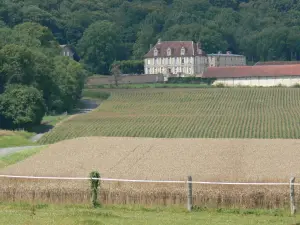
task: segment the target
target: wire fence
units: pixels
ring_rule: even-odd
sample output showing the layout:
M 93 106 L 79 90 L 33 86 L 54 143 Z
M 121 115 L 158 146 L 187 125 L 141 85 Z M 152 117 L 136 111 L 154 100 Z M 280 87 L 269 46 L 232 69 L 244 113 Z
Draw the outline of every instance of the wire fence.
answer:
M 101 180 L 101 186 L 99 196 L 99 200 L 104 204 L 128 204 L 151 205 L 176 205 L 187 206 L 188 210 L 193 207 L 222 207 L 255 208 L 290 208 L 295 212 L 297 202 L 300 202 L 300 183 L 290 182 L 250 182 L 206 181 L 193 181 L 191 178 L 186 180 L 162 180 L 132 179 L 103 178 L 76 177 L 35 176 L 0 175 L 0 201 L 31 201 L 33 195 L 35 200 L 44 203 L 67 203 L 75 204 L 90 203 L 90 179 Z

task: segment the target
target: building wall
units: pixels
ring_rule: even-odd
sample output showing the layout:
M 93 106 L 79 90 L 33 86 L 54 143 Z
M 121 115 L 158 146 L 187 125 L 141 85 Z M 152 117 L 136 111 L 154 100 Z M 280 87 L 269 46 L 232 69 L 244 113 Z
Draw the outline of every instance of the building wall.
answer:
M 223 84 L 226 86 L 260 86 L 267 87 L 280 85 L 287 86 L 292 86 L 296 84 L 300 84 L 300 76 L 285 76 L 281 77 L 256 77 L 236 78 L 217 78 L 217 80 L 212 84 L 215 85 L 219 84 Z
M 169 57 L 159 58 L 161 57 L 155 58 L 146 58 L 144 61 L 144 68 L 145 74 L 160 74 L 158 73 L 167 74 L 169 70 L 172 74 L 182 74 L 191 75 L 198 74 L 204 71 L 205 67 L 207 64 L 207 57 L 198 56 L 196 57 Z
M 66 47 L 62 48 L 61 54 L 64 56 L 67 56 L 72 58 L 74 54 L 72 50 L 70 48 Z
M 222 54 L 224 55 L 213 55 L 215 56 L 209 55 L 208 57 L 208 61 L 209 67 L 218 67 L 235 66 L 242 66 L 246 65 L 246 57 L 244 56 L 233 55 L 227 54 L 229 55 Z
M 196 56 L 195 59 L 194 70 L 195 74 L 203 74 L 203 73 L 208 65 L 208 58 L 205 56 Z

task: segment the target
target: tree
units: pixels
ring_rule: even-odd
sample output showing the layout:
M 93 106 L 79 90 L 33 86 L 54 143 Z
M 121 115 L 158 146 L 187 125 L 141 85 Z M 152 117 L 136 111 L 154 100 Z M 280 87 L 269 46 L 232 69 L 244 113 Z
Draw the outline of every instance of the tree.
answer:
M 17 85 L 8 85 L 4 93 L 0 95 L 0 117 L 1 121 L 0 128 L 28 128 L 32 126 L 40 123 L 45 113 L 46 108 L 44 102 L 41 91 L 31 86 Z
M 121 44 L 120 37 L 119 39 L 117 28 L 115 24 L 107 21 L 102 21 L 91 24 L 84 33 L 82 38 L 79 42 L 78 46 L 83 59 L 86 64 L 87 68 L 91 70 L 92 72 L 100 74 L 109 74 L 109 69 L 114 60 L 118 58 L 118 49 Z
M 57 56 L 54 61 L 55 65 L 54 74 L 53 72 L 54 79 L 58 89 L 58 95 L 53 101 L 53 105 L 52 110 L 58 112 L 71 111 L 76 103 L 81 97 L 82 90 L 84 86 L 84 82 L 87 75 L 86 71 L 84 69 L 81 64 L 67 57 Z
M 118 86 L 119 82 L 122 78 L 121 75 L 122 77 L 122 73 L 120 69 L 120 65 L 118 63 L 114 63 L 112 66 L 111 73 L 112 74 L 115 85 Z

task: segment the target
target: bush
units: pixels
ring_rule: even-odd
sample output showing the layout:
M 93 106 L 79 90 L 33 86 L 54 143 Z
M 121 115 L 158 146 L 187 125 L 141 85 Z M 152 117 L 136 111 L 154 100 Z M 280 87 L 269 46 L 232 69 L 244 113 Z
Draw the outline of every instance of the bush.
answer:
M 217 79 L 213 78 L 209 78 L 195 77 L 170 77 L 167 82 L 167 83 L 178 84 L 205 84 L 210 85 Z
M 217 83 L 215 86 L 219 88 L 224 88 L 226 86 L 222 83 Z
M 144 72 L 144 64 L 143 60 L 128 60 L 124 61 L 117 61 L 113 64 L 116 64 L 120 65 L 120 70 L 121 70 L 123 74 L 143 74 Z
M 98 98 L 104 100 L 108 99 L 110 95 L 110 93 L 102 91 L 97 91 L 87 90 L 83 90 L 83 97 L 94 98 Z
M 4 93 L 0 95 L 0 112 L 1 128 L 7 128 L 11 129 L 22 128 L 28 128 L 34 125 L 40 124 L 42 119 L 45 114 L 46 109 L 43 97 L 41 92 L 35 88 L 30 86 L 16 85 L 11 85 L 6 88 Z

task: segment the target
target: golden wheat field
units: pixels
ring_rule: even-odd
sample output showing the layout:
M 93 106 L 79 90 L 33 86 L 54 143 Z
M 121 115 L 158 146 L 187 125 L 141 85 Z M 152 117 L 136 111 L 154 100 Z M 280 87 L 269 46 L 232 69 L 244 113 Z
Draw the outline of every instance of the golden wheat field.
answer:
M 52 145 L 48 148 L 34 156 L 0 171 L 0 174 L 48 176 L 87 177 L 92 170 L 98 170 L 102 177 L 115 178 L 142 179 L 175 180 L 186 180 L 187 176 L 191 175 L 194 181 L 268 181 L 275 182 L 279 181 L 288 182 L 291 175 L 300 177 L 300 165 L 298 161 L 300 157 L 300 140 L 293 140 L 279 139 L 275 140 L 237 139 L 163 139 L 116 137 L 84 137 L 76 139 L 63 141 Z M 194 203 L 202 206 L 207 205 L 212 206 L 265 207 L 269 208 L 278 207 L 286 207 L 289 200 L 289 186 L 274 187 L 262 186 L 236 186 L 202 185 L 194 184 Z M 32 193 L 40 202 L 63 203 L 84 203 L 89 202 L 89 181 L 66 181 L 13 179 L 1 178 L 0 200 L 6 201 L 27 200 L 31 201 Z M 148 205 L 157 204 L 177 204 L 184 205 L 186 201 L 186 184 L 179 184 L 125 183 L 104 181 L 101 185 L 101 198 L 103 203 L 132 204 L 144 204 Z M 296 193 L 300 192 L 297 187 Z
M 4 169 L 1 173 L 24 175 L 51 176 L 86 176 L 93 170 L 97 170 L 105 177 L 136 179 L 149 179 L 184 180 L 189 174 L 196 180 L 241 180 L 245 181 L 274 180 L 288 180 L 291 175 L 300 175 L 300 165 L 298 161 L 300 157 L 300 140 L 276 139 L 272 140 L 256 139 L 162 139 L 119 137 L 84 137 L 76 139 L 63 141 L 55 144 L 38 154 L 17 164 Z
M 54 143 L 62 140 L 86 136 L 118 136 L 168 138 L 273 138 L 296 139 L 300 138 L 300 88 L 208 88 L 195 90 L 184 89 L 120 90 L 113 91 L 111 97 L 102 103 L 98 109 L 88 114 L 76 116 L 65 122 L 41 138 L 40 144 Z

